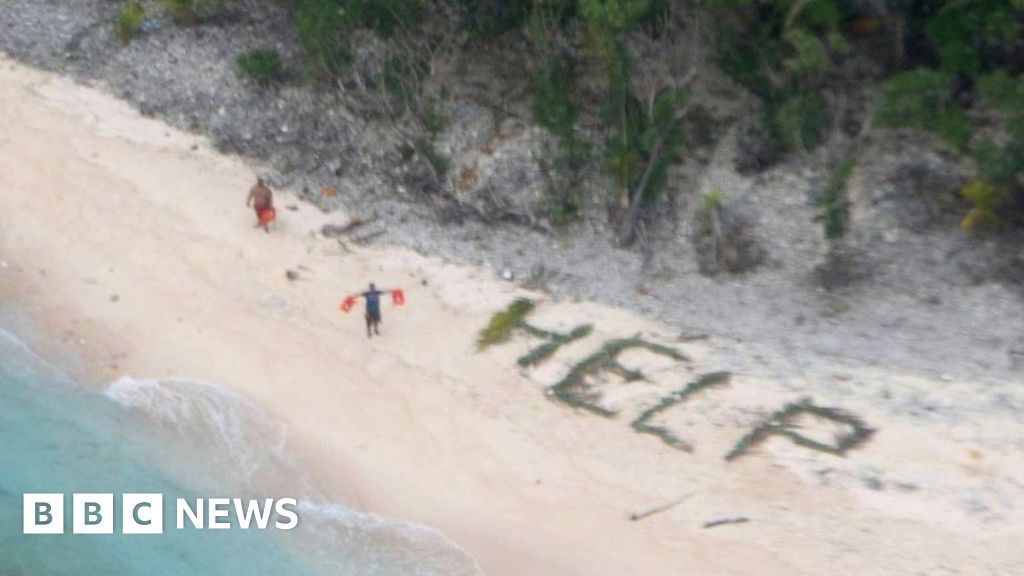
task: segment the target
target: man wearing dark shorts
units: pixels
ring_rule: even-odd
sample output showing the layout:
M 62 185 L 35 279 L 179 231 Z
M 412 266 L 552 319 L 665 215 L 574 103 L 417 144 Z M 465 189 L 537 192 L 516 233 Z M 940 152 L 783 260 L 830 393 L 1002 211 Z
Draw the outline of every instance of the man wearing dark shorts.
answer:
M 377 290 L 374 284 L 370 282 L 369 290 L 361 294 L 365 301 L 366 305 L 365 315 L 368 339 L 374 334 L 379 335 L 379 326 L 382 321 L 380 296 L 383 294 L 388 294 L 392 292 L 391 290 Z

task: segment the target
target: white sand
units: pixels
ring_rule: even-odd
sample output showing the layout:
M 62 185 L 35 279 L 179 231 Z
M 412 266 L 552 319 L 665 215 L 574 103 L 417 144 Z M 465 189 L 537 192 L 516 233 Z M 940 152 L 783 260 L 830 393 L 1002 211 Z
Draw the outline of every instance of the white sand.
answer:
M 880 374 L 801 357 L 805 372 L 782 375 L 751 362 L 724 388 L 701 395 L 657 418 L 696 447 L 691 455 L 629 430 L 629 422 L 639 411 L 700 373 L 733 368 L 722 359 L 744 357 L 742 342 L 673 343 L 673 330 L 594 304 L 542 303 L 535 323 L 565 329 L 588 320 L 596 324 L 595 334 L 538 368 L 521 373 L 514 360 L 531 346 L 522 338 L 483 353 L 474 351 L 475 333 L 520 292 L 489 274 L 392 248 L 341 250 L 335 242 L 312 234 L 324 223 L 346 220 L 279 193 L 279 228 L 269 235 L 253 229 L 253 215 L 243 204 L 255 170 L 240 160 L 215 154 L 203 140 L 143 118 L 113 97 L 0 59 L 0 262 L 0 293 L 18 303 L 49 336 L 83 360 L 82 370 L 98 387 L 127 373 L 141 378 L 185 377 L 232 386 L 287 423 L 298 451 L 337 499 L 360 509 L 435 526 L 476 556 L 488 575 L 622 575 L 1021 574 L 1024 569 L 1024 403 L 1019 392 L 966 382 L 933 382 L 908 374 Z M 853 411 L 880 430 L 866 446 L 842 458 L 807 451 L 778 438 L 728 465 L 721 458 L 761 416 L 805 395 Z M 676 346 L 695 360 L 682 366 L 639 351 L 623 356 L 626 363 L 647 368 L 651 383 L 607 383 L 605 401 L 623 410 L 614 420 L 574 411 L 548 400 L 543 392 L 570 364 L 608 339 L 636 334 Z M 407 307 L 384 306 L 383 338 L 366 340 L 360 313 L 338 313 L 339 298 L 371 281 L 406 289 Z M 687 496 L 680 505 L 636 523 L 628 515 Z M 732 515 L 748 517 L 750 522 L 704 530 L 703 522 Z M 296 283 L 284 278 L 287 268 L 301 273 Z

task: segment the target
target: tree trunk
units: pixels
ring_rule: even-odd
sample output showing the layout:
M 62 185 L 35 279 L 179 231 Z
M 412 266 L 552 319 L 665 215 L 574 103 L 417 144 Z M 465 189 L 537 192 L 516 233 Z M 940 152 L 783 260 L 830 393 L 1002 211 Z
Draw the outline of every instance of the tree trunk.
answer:
M 664 137 L 659 137 L 653 148 L 646 168 L 642 178 L 631 198 L 629 204 L 629 209 L 619 226 L 618 235 L 619 246 L 629 246 L 636 238 L 636 226 L 640 218 L 645 192 L 655 165 L 660 155 L 664 141 Z

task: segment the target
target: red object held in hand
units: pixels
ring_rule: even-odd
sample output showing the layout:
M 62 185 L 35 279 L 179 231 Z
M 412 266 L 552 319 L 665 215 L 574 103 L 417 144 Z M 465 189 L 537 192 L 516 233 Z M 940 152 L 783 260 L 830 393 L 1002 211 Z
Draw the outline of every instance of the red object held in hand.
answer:
M 393 304 L 400 306 L 404 304 L 405 302 L 404 292 L 400 289 L 396 289 L 391 292 Z
M 276 212 L 275 208 L 271 207 L 265 207 L 260 210 L 258 216 L 259 221 L 260 225 L 266 225 L 275 220 L 276 218 Z
M 347 296 L 342 302 L 340 306 L 340 310 L 345 313 L 347 313 L 354 307 L 356 300 L 356 296 Z

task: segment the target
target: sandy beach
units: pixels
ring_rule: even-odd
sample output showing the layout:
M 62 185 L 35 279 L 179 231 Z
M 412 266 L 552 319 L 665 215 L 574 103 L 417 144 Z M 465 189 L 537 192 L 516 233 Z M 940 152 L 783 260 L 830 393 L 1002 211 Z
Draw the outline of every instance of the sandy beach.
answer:
M 334 499 L 354 508 L 435 527 L 476 557 L 486 575 L 624 575 L 1019 574 L 1024 563 L 1024 396 L 1019 383 L 949 381 L 846 365 L 794 351 L 767 358 L 753 357 L 738 340 L 680 340 L 679 330 L 596 304 L 547 301 L 481 270 L 386 246 L 344 246 L 318 233 L 324 224 L 345 225 L 345 214 L 325 214 L 286 191 L 277 191 L 278 223 L 269 235 L 255 228 L 244 198 L 260 167 L 215 152 L 202 138 L 169 128 L 99 91 L 0 58 L 0 292 L 39 333 L 34 346 L 81 362 L 68 368 L 99 389 L 120 377 L 183 378 L 217 383 L 241 392 L 288 426 L 290 446 Z M 853 413 L 876 432 L 864 445 L 842 457 L 806 449 L 779 436 L 729 463 L 723 458 L 742 437 L 771 413 L 802 398 Z M 619 413 L 610 419 L 556 403 L 544 392 L 572 366 L 610 340 L 635 336 L 678 350 L 687 362 L 632 349 L 619 357 L 624 365 L 643 371 L 646 381 L 624 383 L 609 375 L 593 383 L 601 405 Z M 560 332 L 590 322 L 595 330 L 536 368 L 520 369 L 515 361 L 539 342 L 525 337 L 479 352 L 475 340 L 492 315 L 524 295 L 540 302 L 530 322 Z M 629 427 L 638 414 L 700 375 L 729 371 L 731 380 L 659 415 L 657 421 L 693 447 L 688 453 Z M 383 337 L 366 340 L 361 312 L 339 313 L 339 300 L 370 282 L 405 290 L 406 306 L 384 305 Z M 795 425 L 830 442 L 832 425 L 807 421 Z M 745 522 L 705 528 L 705 524 L 737 517 Z M 629 516 L 655 511 L 637 522 Z

